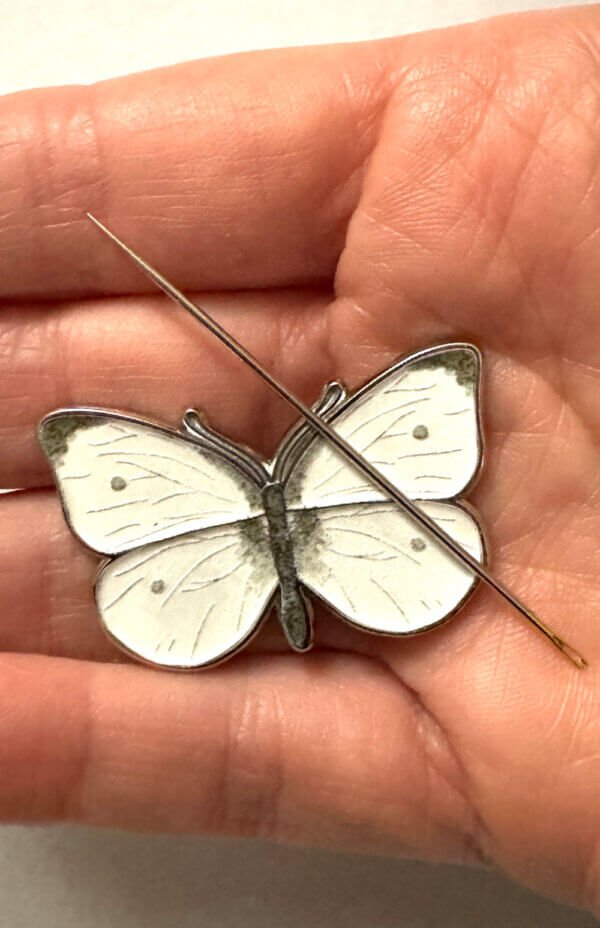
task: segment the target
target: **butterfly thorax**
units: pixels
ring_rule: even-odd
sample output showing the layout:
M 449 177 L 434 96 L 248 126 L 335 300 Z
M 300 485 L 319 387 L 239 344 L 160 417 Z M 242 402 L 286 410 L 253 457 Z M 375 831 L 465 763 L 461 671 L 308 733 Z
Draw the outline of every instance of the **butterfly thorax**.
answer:
M 297 574 L 294 556 L 294 548 L 287 516 L 283 485 L 278 482 L 269 482 L 262 489 L 262 498 L 269 531 L 269 542 L 280 584 L 279 616 L 286 638 L 295 650 L 305 650 L 311 646 L 311 627 L 307 603 L 303 595 Z

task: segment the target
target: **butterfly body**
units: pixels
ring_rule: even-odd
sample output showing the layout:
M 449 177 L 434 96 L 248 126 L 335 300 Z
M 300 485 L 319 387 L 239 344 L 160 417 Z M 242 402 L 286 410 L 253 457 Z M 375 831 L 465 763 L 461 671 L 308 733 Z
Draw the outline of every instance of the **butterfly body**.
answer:
M 209 428 L 193 410 L 185 415 L 183 433 L 123 413 L 89 408 L 53 412 L 40 424 L 40 440 L 53 469 L 68 523 L 84 543 L 106 558 L 96 583 L 96 601 L 105 630 L 120 646 L 142 660 L 169 668 L 208 667 L 238 650 L 254 635 L 272 602 L 277 601 L 282 626 L 290 645 L 301 652 L 311 645 L 311 617 L 306 591 L 320 598 L 347 621 L 369 632 L 405 636 L 439 625 L 462 604 L 475 586 L 475 577 L 304 422 L 291 431 L 269 463 Z M 338 383 L 330 383 L 313 409 L 480 562 L 486 558 L 483 536 L 475 514 L 456 498 L 475 480 L 482 454 L 479 415 L 480 354 L 471 345 L 440 345 L 402 360 L 349 397 Z
M 296 568 L 294 552 L 294 544 L 287 515 L 284 487 L 278 482 L 265 484 L 262 494 L 269 531 L 269 542 L 280 585 L 279 594 L 279 616 L 286 637 L 294 649 L 301 651 L 309 648 L 311 643 L 311 620 L 306 600 L 302 592 Z

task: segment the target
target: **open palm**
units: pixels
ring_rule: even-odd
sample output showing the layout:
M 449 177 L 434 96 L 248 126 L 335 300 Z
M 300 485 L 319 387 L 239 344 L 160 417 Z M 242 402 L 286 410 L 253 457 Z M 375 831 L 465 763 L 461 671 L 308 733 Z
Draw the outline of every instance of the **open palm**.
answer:
M 192 64 L 88 87 L 29 92 L 0 100 L 0 431 L 0 485 L 27 489 L 4 497 L 0 509 L 0 814 L 7 820 L 72 820 L 140 829 L 229 832 L 364 850 L 493 863 L 532 887 L 596 908 L 600 907 L 600 548 L 600 325 L 596 317 L 600 280 L 600 10 L 513 17 L 445 32 L 363 45 L 259 54 Z M 406 351 L 447 340 L 472 340 L 484 350 L 485 468 L 473 497 L 486 524 L 494 571 L 588 658 L 591 669 L 580 674 L 492 594 L 482 588 L 453 622 L 421 639 L 394 641 L 362 634 L 322 611 L 311 655 L 291 654 L 275 621 L 268 624 L 245 654 L 203 675 L 177 675 L 133 665 L 105 639 L 97 623 L 92 587 L 97 560 L 69 535 L 35 434 L 37 421 L 52 408 L 72 404 L 112 406 L 177 425 L 188 405 L 203 407 L 214 427 L 268 456 L 294 418 L 259 380 L 163 298 L 84 218 L 88 209 L 199 300 L 285 383 L 310 402 L 333 377 L 354 388 Z

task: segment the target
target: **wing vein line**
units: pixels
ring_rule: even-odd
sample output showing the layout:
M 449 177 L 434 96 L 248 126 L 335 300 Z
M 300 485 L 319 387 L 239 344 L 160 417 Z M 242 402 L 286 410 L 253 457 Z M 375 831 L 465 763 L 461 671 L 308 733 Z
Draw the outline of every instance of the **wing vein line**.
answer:
M 158 452 L 127 452 L 129 457 L 133 457 L 154 458 L 167 461 L 192 470 L 209 480 L 212 480 L 212 475 L 208 473 L 201 468 L 186 461 L 181 460 L 168 455 L 159 454 Z M 116 451 L 102 452 L 98 454 L 98 457 L 116 456 L 125 453 L 121 450 Z
M 193 490 L 189 486 L 176 478 L 153 470 L 142 464 L 136 461 L 132 461 L 122 460 L 115 463 L 127 466 L 135 467 L 146 472 L 146 476 L 152 476 L 167 480 L 167 481 L 184 487 L 189 490 Z
M 135 587 L 145 579 L 145 576 L 143 576 L 138 578 L 134 581 L 124 590 L 120 592 L 116 598 L 112 600 L 109 604 L 103 606 L 103 610 L 105 611 L 113 606 L 117 603 Z
M 357 535 L 368 538 L 373 541 L 383 542 L 382 540 L 375 535 L 356 529 L 347 529 L 333 526 L 329 528 L 329 532 L 333 533 L 334 532 Z M 419 561 L 408 554 L 400 548 L 394 545 L 387 538 L 385 544 L 418 566 L 422 566 L 420 561 Z M 369 555 L 364 555 L 365 559 L 368 559 Z
M 247 576 L 244 586 L 243 592 L 240 601 L 236 626 L 236 630 L 239 631 L 243 614 L 244 603 L 249 584 L 249 579 Z
M 396 393 L 407 392 L 424 392 L 429 391 L 435 388 L 437 385 L 435 382 L 430 385 L 425 386 L 421 387 L 404 387 L 394 386 L 383 391 L 384 395 L 391 395 Z
M 185 571 L 183 575 L 176 582 L 173 588 L 161 602 L 161 608 L 165 606 L 166 604 L 179 589 L 188 577 L 199 567 L 225 551 L 237 546 L 238 544 L 234 543 L 222 547 L 200 559 L 193 564 L 192 567 Z
M 400 605 L 388 591 L 375 579 L 371 577 L 371 583 L 377 587 L 388 599 L 401 614 L 406 621 L 407 621 L 405 612 Z
M 147 497 L 142 499 L 137 499 L 111 505 L 111 506 L 96 508 L 98 509 L 87 510 L 87 514 L 96 514 L 110 511 L 127 507 L 128 506 L 149 502 Z
M 112 445 L 115 443 L 128 439 L 134 440 L 137 436 L 131 433 L 126 433 L 111 439 L 99 442 L 88 442 L 88 447 L 102 447 Z
M 142 566 L 168 550 L 172 550 L 183 547 L 200 544 L 208 540 L 195 538 L 194 539 L 178 540 L 169 545 L 161 545 L 157 550 L 153 551 L 142 560 L 137 562 L 131 566 L 123 569 L 115 573 L 116 577 L 122 576 Z M 230 532 L 228 533 L 222 533 L 217 536 L 211 536 L 216 539 L 236 537 L 237 532 Z
M 211 603 L 209 607 L 202 618 L 199 624 L 192 649 L 191 654 L 191 658 L 193 658 L 197 648 L 200 640 L 201 634 L 208 619 L 215 607 L 215 603 Z
M 124 531 L 128 529 L 140 527 L 141 523 L 137 522 L 136 523 L 132 523 L 122 526 L 120 526 L 106 533 L 106 537 L 110 537 L 114 535 Z

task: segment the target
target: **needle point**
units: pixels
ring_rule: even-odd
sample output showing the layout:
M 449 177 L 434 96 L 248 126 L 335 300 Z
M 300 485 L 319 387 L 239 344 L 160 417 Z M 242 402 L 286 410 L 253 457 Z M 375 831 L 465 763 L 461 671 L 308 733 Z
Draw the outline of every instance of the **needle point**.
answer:
M 578 669 L 582 670 L 587 669 L 589 665 L 586 659 L 570 645 L 561 639 L 557 639 L 555 642 L 560 649 Z

